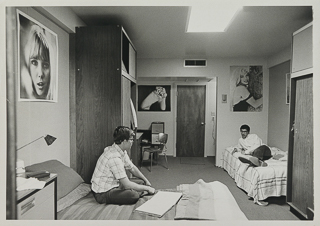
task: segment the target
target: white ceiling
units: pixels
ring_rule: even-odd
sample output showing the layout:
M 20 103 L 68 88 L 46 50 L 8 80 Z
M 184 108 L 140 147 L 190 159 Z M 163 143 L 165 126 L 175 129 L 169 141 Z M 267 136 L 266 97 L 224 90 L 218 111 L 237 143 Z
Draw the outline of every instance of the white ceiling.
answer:
M 137 50 L 138 58 L 194 58 L 239 57 L 269 57 L 291 46 L 291 41 L 292 33 L 312 21 L 312 6 L 246 6 L 240 11 L 226 32 L 222 33 L 185 33 L 186 24 L 189 7 L 185 6 L 81 6 L 77 7 L 70 7 L 81 20 L 89 26 L 95 25 L 119 24 L 123 26 Z

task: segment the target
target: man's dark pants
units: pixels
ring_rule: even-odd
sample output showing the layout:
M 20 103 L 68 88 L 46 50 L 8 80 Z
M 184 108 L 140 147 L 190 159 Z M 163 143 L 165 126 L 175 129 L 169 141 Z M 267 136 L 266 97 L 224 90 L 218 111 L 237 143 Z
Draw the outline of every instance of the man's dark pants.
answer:
M 270 159 L 272 156 L 271 151 L 269 147 L 265 145 L 261 145 L 261 146 L 257 148 L 253 151 L 252 156 L 256 157 L 263 161 Z
M 132 189 L 122 189 L 118 187 L 116 187 L 106 192 L 98 193 L 93 192 L 94 197 L 98 203 L 103 204 L 103 203 L 108 204 L 118 204 L 122 205 L 127 204 L 133 204 L 137 202 L 140 197 L 141 193 L 136 191 Z M 136 178 L 130 180 L 138 184 L 146 184 L 143 180 Z

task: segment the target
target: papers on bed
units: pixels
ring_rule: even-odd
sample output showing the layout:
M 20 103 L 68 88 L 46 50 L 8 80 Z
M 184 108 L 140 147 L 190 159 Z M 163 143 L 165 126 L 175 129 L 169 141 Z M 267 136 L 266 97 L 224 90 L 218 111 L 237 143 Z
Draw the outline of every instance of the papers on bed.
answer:
M 158 191 L 152 198 L 143 204 L 139 207 L 134 210 L 136 211 L 143 212 L 154 216 L 161 217 L 173 206 L 178 202 L 182 195 L 182 193 L 178 192 L 177 192 Z
M 17 189 L 15 190 L 20 191 L 30 189 L 41 189 L 45 186 L 46 182 L 44 181 L 39 181 L 38 179 L 34 178 L 30 178 L 28 179 L 20 177 L 16 177 L 17 187 Z

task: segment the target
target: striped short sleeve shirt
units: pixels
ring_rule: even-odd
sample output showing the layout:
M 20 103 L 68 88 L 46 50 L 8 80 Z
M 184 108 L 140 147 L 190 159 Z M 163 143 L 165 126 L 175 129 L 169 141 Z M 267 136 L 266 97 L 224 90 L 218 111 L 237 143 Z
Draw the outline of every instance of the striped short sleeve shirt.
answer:
M 113 145 L 105 148 L 103 154 L 99 158 L 96 165 L 91 181 L 92 185 L 92 190 L 97 193 L 105 192 L 115 187 L 118 187 L 120 184 L 119 180 L 123 178 L 127 177 L 126 169 L 132 169 L 134 165 L 131 161 L 126 151 L 122 151 L 118 145 L 114 143 Z

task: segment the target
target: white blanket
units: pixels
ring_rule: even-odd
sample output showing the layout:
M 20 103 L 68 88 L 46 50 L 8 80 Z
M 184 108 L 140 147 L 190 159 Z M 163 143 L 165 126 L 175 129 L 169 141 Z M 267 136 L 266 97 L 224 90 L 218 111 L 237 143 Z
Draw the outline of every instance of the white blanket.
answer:
M 255 203 L 259 200 L 264 200 L 269 197 L 277 197 L 286 195 L 287 167 L 287 161 L 276 160 L 272 158 L 266 161 L 265 162 L 269 165 L 266 167 L 254 167 L 240 161 L 238 158 L 241 154 L 237 152 L 232 155 L 233 147 L 227 147 L 223 152 L 223 167 L 228 173 L 235 181 L 238 187 L 239 187 L 247 192 L 248 196 L 253 198 Z
M 239 207 L 235 199 L 229 190 L 227 186 L 222 183 L 218 181 L 207 183 L 200 179 L 194 184 L 183 184 L 178 186 L 177 190 L 182 192 L 183 196 L 178 203 L 176 209 L 176 213 L 175 220 L 196 220 L 213 220 L 217 221 L 226 220 L 248 220 L 244 214 Z

